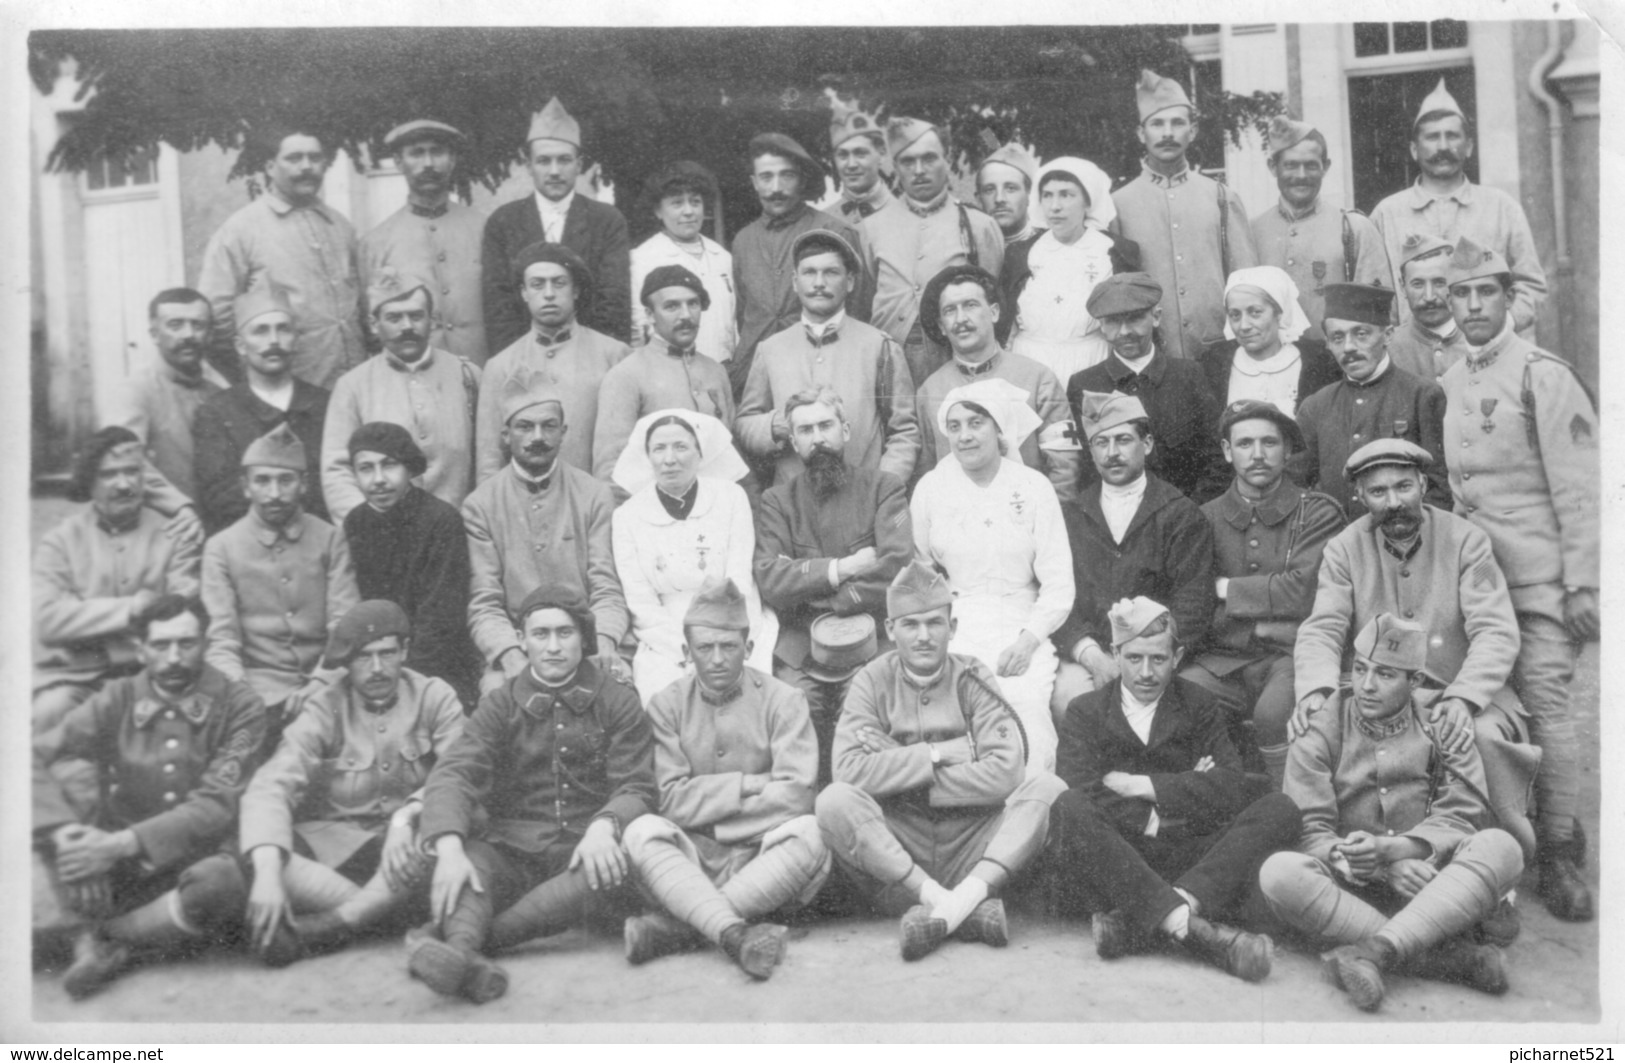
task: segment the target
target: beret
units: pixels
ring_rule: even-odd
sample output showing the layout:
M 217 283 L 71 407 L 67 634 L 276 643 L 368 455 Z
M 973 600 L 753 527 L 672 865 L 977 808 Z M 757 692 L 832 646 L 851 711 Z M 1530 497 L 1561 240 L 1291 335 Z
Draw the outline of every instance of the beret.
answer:
M 596 623 L 587 600 L 580 591 L 573 587 L 562 584 L 543 584 L 527 594 L 513 615 L 516 628 L 522 628 L 530 615 L 539 610 L 551 608 L 559 609 L 570 615 L 581 629 L 585 656 L 597 653 L 596 632 Z
M 348 449 L 351 459 L 365 450 L 386 455 L 401 463 L 412 476 L 422 476 L 426 470 L 427 458 L 412 438 L 410 432 L 401 425 L 389 422 L 377 421 L 361 425 L 352 434 L 348 442 Z
M 407 615 L 397 603 L 382 599 L 374 599 L 361 602 L 350 609 L 332 628 L 324 653 L 323 666 L 331 669 L 348 664 L 368 643 L 393 635 L 404 639 L 410 637 L 410 625 Z
M 1220 438 L 1228 441 L 1230 429 L 1239 422 L 1251 419 L 1265 419 L 1277 424 L 1283 432 L 1290 449 L 1297 449 L 1304 446 L 1302 432 L 1295 419 L 1273 403 L 1252 399 L 1244 399 L 1230 403 L 1221 415 L 1219 430 Z
M 653 293 L 668 287 L 686 287 L 699 296 L 702 310 L 709 309 L 711 300 L 708 292 L 700 278 L 685 266 L 674 264 L 660 266 L 650 271 L 643 280 L 640 293 L 640 302 L 645 304 Z

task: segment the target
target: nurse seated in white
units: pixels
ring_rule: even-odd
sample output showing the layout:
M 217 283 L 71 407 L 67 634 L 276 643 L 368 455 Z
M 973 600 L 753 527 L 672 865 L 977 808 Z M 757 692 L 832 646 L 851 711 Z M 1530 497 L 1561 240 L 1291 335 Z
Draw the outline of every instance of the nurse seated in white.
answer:
M 1045 474 L 1009 457 L 1042 422 L 1029 405 L 1026 391 L 1002 379 L 987 378 L 949 391 L 938 411 L 938 430 L 950 443 L 954 461 L 942 461 L 919 481 L 910 506 L 917 552 L 943 570 L 955 595 L 950 652 L 977 658 L 996 674 L 998 685 L 1022 723 L 1029 747 L 1028 774 L 1055 769 L 1057 738 L 1049 704 L 1059 661 L 1049 636 L 1064 622 L 1073 603 L 1075 588 L 1069 542 L 1058 497 Z
M 745 593 L 754 647 L 747 663 L 771 675 L 771 653 L 777 638 L 777 617 L 763 608 L 753 581 L 754 528 L 747 496 L 736 482 L 747 474 L 747 467 L 734 448 L 729 431 L 716 418 L 685 409 L 666 409 L 641 417 L 612 473 L 613 480 L 631 496 L 614 514 L 612 526 L 613 552 L 637 643 L 632 665 L 634 684 L 643 703 L 688 672 L 682 619 L 694 595 L 729 578 Z

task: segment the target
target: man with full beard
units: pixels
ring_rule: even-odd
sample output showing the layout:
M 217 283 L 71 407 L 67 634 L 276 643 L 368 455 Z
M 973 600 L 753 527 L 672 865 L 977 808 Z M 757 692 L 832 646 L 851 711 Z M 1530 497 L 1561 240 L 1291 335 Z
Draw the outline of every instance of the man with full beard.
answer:
M 1429 721 L 1446 752 L 1477 742 L 1489 775 L 1489 801 L 1504 828 L 1533 850 L 1534 831 L 1496 772 L 1497 756 L 1487 747 L 1521 739 L 1520 710 L 1504 690 L 1519 647 L 1519 631 L 1507 583 L 1486 533 L 1470 520 L 1423 503 L 1431 454 L 1405 439 L 1384 439 L 1364 445 L 1349 458 L 1345 475 L 1357 488 L 1367 511 L 1325 545 L 1312 612 L 1300 627 L 1294 650 L 1296 708 L 1288 727 L 1289 741 L 1296 741 L 1343 683 L 1343 665 L 1356 634 L 1383 612 L 1417 624 L 1429 633 L 1427 658 L 1421 685 Z
M 903 481 L 889 471 L 847 465 L 844 452 L 851 433 L 839 395 L 821 386 L 792 394 L 783 407 L 792 445 L 805 468 L 797 477 L 764 493 L 758 524 L 754 569 L 763 603 L 778 611 L 780 632 L 774 655 L 774 676 L 806 692 L 820 749 L 820 784 L 827 783 L 834 726 L 850 679 L 867 660 L 819 661 L 809 628 L 825 613 L 840 617 L 866 616 L 877 633 L 885 616 L 887 587 L 913 554 L 912 526 Z
M 475 208 L 450 200 L 465 135 L 454 127 L 425 118 L 398 125 L 385 136 L 385 147 L 391 151 L 408 187 L 407 203 L 362 238 L 364 276 L 370 277 L 386 267 L 431 282 L 432 317 L 427 338 L 430 345 L 482 365 L 488 355 L 482 299 L 482 242 L 486 216 Z
M 502 443 L 512 455 L 511 461 L 477 487 L 462 505 L 472 571 L 468 614 L 471 633 L 488 666 L 480 685 L 481 695 L 500 689 L 528 668 L 527 655 L 515 623 L 520 603 L 540 584 L 557 585 L 589 602 L 596 631 L 585 652 L 610 678 L 630 681 L 630 670 L 616 649 L 631 623 L 613 558 L 610 523 L 615 504 L 608 486 L 561 458 L 568 425 L 563 394 L 540 373 L 510 377 L 500 397 Z

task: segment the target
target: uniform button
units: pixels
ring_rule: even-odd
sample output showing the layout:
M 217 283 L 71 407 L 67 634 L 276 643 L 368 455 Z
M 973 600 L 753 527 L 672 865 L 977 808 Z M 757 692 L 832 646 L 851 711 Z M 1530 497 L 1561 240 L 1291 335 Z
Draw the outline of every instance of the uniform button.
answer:
M 1472 477 L 1472 473 L 1468 472 L 1463 472 L 1463 480 L 1470 480 Z
M 1388 792 L 1388 787 L 1380 787 L 1380 793 L 1386 795 Z
M 718 749 L 715 755 L 718 759 L 724 758 L 726 755 L 726 750 Z
M 1249 571 L 1257 571 L 1261 565 L 1258 562 L 1252 562 L 1249 567 Z
M 450 294 L 450 290 L 449 287 L 442 287 L 442 294 Z
M 165 774 L 173 774 L 175 770 L 175 765 L 171 763 L 164 764 L 162 769 Z
M 1385 833 L 1389 836 L 1394 836 L 1394 829 L 1388 829 Z
M 1176 261 L 1183 261 L 1183 255 L 1176 255 Z
M 1462 445 L 1463 448 L 1470 448 L 1471 444 L 1469 441 L 1463 440 Z
M 1403 577 L 1408 578 L 1410 574 L 1410 570 L 1407 568 L 1402 568 L 1400 574 Z
M 386 723 L 381 722 L 376 725 L 377 729 L 380 733 L 384 732 L 386 729 Z
M 447 257 L 446 252 L 440 252 L 437 257 L 439 261 L 446 261 Z
M 925 695 L 921 697 L 921 704 L 930 704 L 930 699 L 929 695 Z
M 1286 264 L 1290 266 L 1295 264 L 1295 260 L 1289 258 Z
M 390 764 L 386 763 L 382 765 L 382 771 L 387 772 L 390 770 Z
M 1356 398 L 1356 405 L 1363 405 L 1365 399 L 1361 398 Z
M 1350 437 L 1354 440 L 1358 440 L 1362 438 L 1361 433 L 1355 433 Z
M 177 800 L 177 795 L 173 792 L 166 792 L 163 796 L 165 801 L 173 803 Z
M 175 713 L 173 709 L 166 709 L 163 715 L 163 719 L 168 720 L 173 720 L 175 717 Z
M 1255 538 L 1249 541 L 1249 545 L 1252 547 L 1256 547 L 1259 546 L 1259 540 Z
M 559 749 L 560 753 L 564 753 L 568 752 L 568 747 L 561 745 Z
M 1408 609 L 1404 611 L 1404 616 L 1408 619 L 1414 618 L 1415 614 L 1414 610 Z
M 178 748 L 179 742 L 177 738 L 172 737 L 167 739 L 165 743 L 166 748 Z

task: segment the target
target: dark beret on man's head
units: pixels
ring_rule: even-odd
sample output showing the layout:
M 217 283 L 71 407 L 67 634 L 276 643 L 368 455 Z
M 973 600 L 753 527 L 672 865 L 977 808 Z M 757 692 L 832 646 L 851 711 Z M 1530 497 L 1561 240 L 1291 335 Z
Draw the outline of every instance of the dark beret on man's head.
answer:
M 102 428 L 91 436 L 79 453 L 74 463 L 69 492 L 70 501 L 85 502 L 90 500 L 93 487 L 97 477 L 101 460 L 111 451 L 121 446 L 140 443 L 140 439 L 130 429 L 115 425 Z
M 348 449 L 352 461 L 360 452 L 367 451 L 383 454 L 401 463 L 413 477 L 425 474 L 428 459 L 412 438 L 410 432 L 399 424 L 379 421 L 363 424 L 353 432 L 348 442 Z
M 511 274 L 516 287 L 524 287 L 525 273 L 529 266 L 539 263 L 550 263 L 562 266 L 568 270 L 576 286 L 576 309 L 578 316 L 590 306 L 595 289 L 595 282 L 590 267 L 577 253 L 565 245 L 536 241 L 521 249 L 511 261 Z
M 543 584 L 529 593 L 513 613 L 514 626 L 522 631 L 530 615 L 539 610 L 552 608 L 564 611 L 573 619 L 581 630 L 584 656 L 590 656 L 597 653 L 596 623 L 588 601 L 574 588 L 558 584 Z

